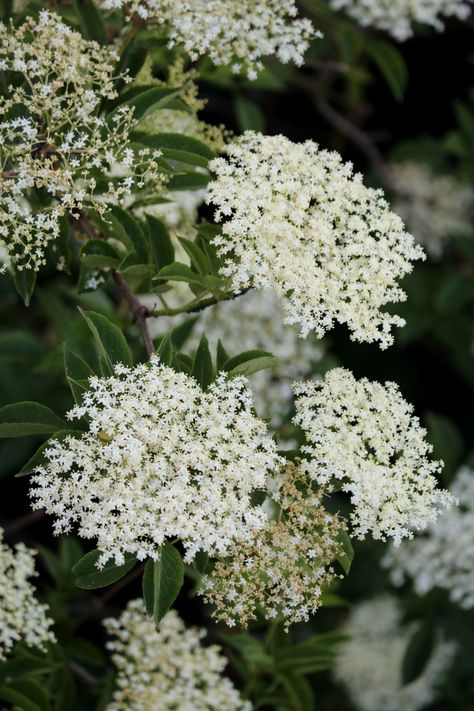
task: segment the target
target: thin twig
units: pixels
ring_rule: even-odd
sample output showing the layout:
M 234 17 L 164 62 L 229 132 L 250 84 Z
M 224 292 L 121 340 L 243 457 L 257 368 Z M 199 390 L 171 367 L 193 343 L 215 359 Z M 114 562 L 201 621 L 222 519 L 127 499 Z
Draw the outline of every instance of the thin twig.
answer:
M 74 661 L 69 661 L 69 668 L 79 681 L 86 683 L 88 685 L 94 685 L 98 683 L 98 680 L 91 674 L 81 665 Z
M 24 528 L 28 526 L 38 522 L 45 517 L 45 510 L 36 510 L 23 515 L 13 520 L 10 524 L 6 525 L 4 529 L 6 534 L 10 535 L 14 535 L 20 531 Z
M 148 356 L 152 356 L 155 351 L 154 345 L 148 328 L 147 319 L 150 315 L 149 311 L 137 298 L 132 291 L 129 285 L 120 272 L 114 270 L 114 279 L 122 295 L 125 299 L 128 305 L 131 314 L 134 321 L 138 324 Z

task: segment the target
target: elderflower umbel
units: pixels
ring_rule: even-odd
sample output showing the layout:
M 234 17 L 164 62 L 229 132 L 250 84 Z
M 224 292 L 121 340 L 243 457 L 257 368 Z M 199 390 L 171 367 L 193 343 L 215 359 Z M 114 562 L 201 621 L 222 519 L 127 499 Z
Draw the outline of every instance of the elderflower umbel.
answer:
M 417 679 L 403 686 L 402 681 L 402 663 L 406 650 L 417 625 L 402 625 L 402 613 L 395 598 L 384 596 L 359 603 L 352 611 L 341 631 L 351 637 L 340 646 L 334 669 L 335 680 L 344 686 L 351 701 L 359 711 L 417 711 L 431 704 L 439 694 L 437 690 L 453 659 L 455 647 L 452 643 L 438 640 L 424 669 Z
M 465 468 L 460 470 L 450 491 L 459 501 L 460 506 L 444 514 L 436 524 L 431 526 L 425 536 L 404 543 L 396 549 L 391 549 L 384 559 L 383 565 L 389 568 L 392 581 L 395 585 L 402 585 L 407 578 L 412 579 L 417 594 L 424 595 L 436 588 L 448 591 L 450 599 L 456 604 L 466 609 L 474 609 L 474 471 Z
M 441 256 L 445 242 L 451 236 L 471 234 L 473 230 L 472 220 L 474 216 L 474 191 L 470 185 L 460 183 L 448 175 L 436 175 L 428 166 L 413 162 L 391 164 L 391 169 L 396 191 L 393 208 L 405 222 L 415 237 L 426 249 L 429 254 L 436 258 Z
M 102 0 L 101 7 L 110 10 L 126 7 L 128 18 L 135 14 L 147 22 L 165 23 L 170 47 L 179 44 L 183 46 L 193 61 L 206 55 L 217 65 L 230 65 L 233 73 L 246 72 L 249 79 L 255 79 L 258 71 L 262 68 L 262 57 L 276 55 L 280 62 L 301 65 L 310 40 L 319 35 L 308 18 L 298 18 L 295 0 L 178 0 Z
M 275 444 L 268 434 L 265 423 L 253 416 L 251 396 L 242 377 L 228 380 L 221 376 L 204 392 L 192 377 L 163 365 L 154 356 L 149 363 L 130 368 L 117 365 L 115 376 L 107 378 L 92 377 L 82 403 L 67 414 L 72 421 L 87 416 L 89 423 L 87 432 L 78 438 L 68 437 L 61 442 L 53 442 L 45 452 L 47 461 L 33 478 L 34 508 L 45 508 L 47 512 L 56 515 L 55 532 L 68 531 L 77 522 L 80 537 L 97 539 L 97 547 L 102 553 L 100 565 L 112 558 L 121 564 L 127 551 L 141 558 L 154 557 L 165 539 L 178 537 L 183 542 L 188 562 L 200 550 L 211 554 L 224 553 L 233 542 L 251 539 L 265 523 L 264 513 L 251 505 L 251 493 L 264 487 L 266 478 L 280 463 Z
M 205 646 L 201 643 L 206 631 L 191 627 L 187 628 L 174 609 L 169 611 L 161 621 L 158 629 L 146 613 L 143 601 L 139 599 L 130 601 L 119 619 L 110 618 L 104 621 L 107 632 L 114 638 L 106 645 L 112 653 L 112 659 L 117 669 L 116 687 L 112 701 L 105 707 L 109 711 L 251 711 L 251 703 L 242 699 L 230 680 L 223 675 L 227 661 L 217 645 Z
M 136 187 L 156 188 L 162 181 L 156 161 L 159 152 L 146 148 L 132 148 L 128 134 L 135 124 L 132 107 L 122 106 L 106 118 L 99 113 L 102 99 L 116 98 L 114 64 L 118 58 L 114 50 L 85 39 L 53 13 L 41 11 L 38 19 L 29 18 L 19 28 L 9 27 L 0 22 L 0 72 L 11 72 L 22 77 L 22 82 L 10 87 L 8 95 L 0 98 L 0 241 L 8 252 L 7 262 L 21 269 L 37 269 L 46 262 L 45 249 L 60 233 L 60 218 L 65 215 L 78 217 L 82 207 L 93 207 L 102 215 L 107 209 L 107 201 L 120 201 Z M 39 192 L 47 203 L 44 207 L 36 207 L 28 201 Z
M 208 202 L 217 206 L 216 220 L 223 223 L 223 233 L 213 240 L 220 254 L 228 259 L 221 275 L 230 278 L 236 292 L 254 285 L 257 289 L 270 289 L 283 298 L 287 323 L 299 325 L 303 337 L 313 330 L 319 338 L 337 322 L 347 324 L 355 340 L 371 342 L 379 340 L 382 349 L 392 343 L 391 326 L 405 324 L 402 318 L 380 311 L 384 305 L 407 298 L 396 281 L 412 270 L 412 261 L 423 257 L 422 249 L 404 229 L 401 219 L 389 209 L 382 192 L 365 187 L 359 174 L 353 174 L 351 163 L 344 164 L 338 153 L 322 150 L 312 141 L 296 144 L 282 136 L 267 136 L 247 131 L 238 141 L 226 147 L 227 157 L 216 158 L 209 166 L 216 176 L 209 186 Z
M 265 369 L 249 377 L 257 412 L 264 417 L 270 417 L 274 426 L 280 425 L 289 413 L 293 399 L 293 395 L 290 383 L 296 378 L 306 377 L 312 370 L 313 365 L 320 360 L 323 353 L 321 345 L 311 338 L 301 340 L 295 327 L 285 325 L 281 301 L 273 292 L 253 290 L 235 299 L 222 302 L 203 311 L 194 327 L 191 335 L 182 349 L 186 353 L 194 353 L 203 332 L 208 339 L 211 351 L 215 351 L 219 339 L 231 355 L 247 350 L 262 349 L 273 353 L 278 359 L 278 365 L 271 369 Z M 156 337 L 164 335 L 169 328 L 185 321 L 190 316 L 186 314 L 177 317 L 150 319 L 150 328 Z M 246 325 L 245 329 L 240 328 L 242 323 Z
M 26 547 L 23 543 L 18 543 L 13 549 L 3 542 L 3 529 L 0 529 L 0 661 L 3 661 L 18 641 L 24 641 L 27 646 L 43 649 L 46 642 L 54 640 L 54 636 L 50 629 L 52 622 L 47 616 L 48 609 L 46 605 L 39 603 L 35 596 L 35 588 L 28 579 L 36 575 L 34 561 L 34 551 Z
M 371 26 L 388 32 L 399 41 L 403 41 L 412 36 L 416 25 L 427 25 L 440 32 L 445 28 L 440 16 L 453 17 L 463 20 L 467 18 L 471 11 L 472 0 L 376 0 L 330 0 L 331 7 L 336 10 L 344 10 L 363 27 Z
M 339 536 L 343 524 L 336 516 L 329 514 L 322 504 L 323 493 L 312 492 L 311 482 L 302 469 L 292 464 L 288 464 L 282 480 L 271 495 L 268 507 L 278 518 L 269 520 L 266 526 L 253 540 L 234 546 L 227 558 L 219 559 L 211 573 L 203 576 L 201 593 L 206 601 L 215 604 L 214 616 L 232 626 L 237 623 L 243 626 L 256 617 L 257 607 L 268 620 L 282 615 L 286 628 L 292 623 L 308 620 L 320 606 L 322 592 L 337 575 L 329 564 L 343 552 Z
M 295 385 L 296 403 L 296 414 L 293 422 L 303 428 L 308 444 L 301 449 L 310 457 L 306 467 L 313 478 L 322 485 L 330 485 L 333 480 L 341 480 L 343 490 L 350 493 L 353 510 L 351 517 L 354 535 L 361 540 L 370 531 L 374 539 L 386 540 L 390 536 L 398 545 L 403 538 L 413 536 L 413 530 L 423 530 L 439 516 L 441 507 L 449 507 L 456 499 L 446 491 L 438 489 L 434 474 L 440 470 L 442 463 L 429 460 L 427 456 L 433 449 L 425 440 L 426 433 L 413 413 L 413 407 L 405 401 L 395 383 L 387 381 L 384 385 L 364 379 L 358 380 L 346 369 L 337 368 L 328 372 L 322 382 L 303 382 Z

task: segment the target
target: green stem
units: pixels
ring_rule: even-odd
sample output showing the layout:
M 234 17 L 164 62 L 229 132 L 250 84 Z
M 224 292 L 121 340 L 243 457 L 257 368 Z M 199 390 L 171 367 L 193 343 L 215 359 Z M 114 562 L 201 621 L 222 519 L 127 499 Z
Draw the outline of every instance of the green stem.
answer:
M 165 316 L 172 316 L 184 313 L 192 313 L 201 311 L 208 307 L 224 301 L 231 300 L 240 296 L 249 291 L 250 287 L 237 294 L 233 293 L 227 294 L 221 298 L 214 297 L 210 297 L 206 299 L 197 298 L 179 307 L 149 310 L 149 315 L 154 317 Z

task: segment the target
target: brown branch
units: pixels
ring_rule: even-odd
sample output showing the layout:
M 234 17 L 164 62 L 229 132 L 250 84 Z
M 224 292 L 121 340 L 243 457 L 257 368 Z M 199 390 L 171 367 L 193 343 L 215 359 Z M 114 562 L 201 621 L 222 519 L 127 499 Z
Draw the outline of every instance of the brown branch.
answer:
M 25 514 L 15 519 L 9 524 L 4 527 L 5 533 L 8 535 L 13 535 L 17 533 L 26 527 L 42 520 L 45 516 L 45 510 L 37 510 Z
M 120 272 L 114 271 L 114 279 L 122 295 L 127 303 L 134 322 L 138 324 L 141 334 L 148 356 L 152 356 L 155 351 L 154 345 L 148 328 L 147 319 L 150 315 L 149 311 L 137 298 L 132 291 L 129 285 Z

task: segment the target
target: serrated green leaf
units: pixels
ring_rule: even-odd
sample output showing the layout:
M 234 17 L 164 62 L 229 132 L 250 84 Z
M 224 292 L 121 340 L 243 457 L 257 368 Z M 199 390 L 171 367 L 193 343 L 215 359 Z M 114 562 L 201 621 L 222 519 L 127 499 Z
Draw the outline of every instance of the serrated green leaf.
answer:
M 195 242 L 180 237 L 178 238 L 180 243 L 190 259 L 192 264 L 197 272 L 203 276 L 212 273 L 212 266 L 206 255 Z
M 67 437 L 80 437 L 82 433 L 77 430 L 62 429 L 55 432 L 53 436 L 49 438 L 40 446 L 36 452 L 27 462 L 15 476 L 18 478 L 32 474 L 39 467 L 47 463 L 47 459 L 45 457 L 45 451 L 50 447 L 52 442 L 55 441 L 61 442 Z
M 103 22 L 102 17 L 93 0 L 74 0 L 74 7 L 80 21 L 82 33 L 86 39 L 95 41 L 103 45 L 107 44 L 107 35 L 106 28 Z
M 423 672 L 432 654 L 436 640 L 436 630 L 431 620 L 427 620 L 420 625 L 411 638 L 406 649 L 402 664 L 402 681 L 404 685 L 408 684 L 418 679 Z
M 182 134 L 166 133 L 160 133 L 151 135 L 142 133 L 134 133 L 132 137 L 133 139 L 151 148 L 155 148 L 161 151 L 164 158 L 166 159 L 203 167 L 207 167 L 209 161 L 215 157 L 215 153 L 206 145 L 198 140 Z
M 223 371 L 225 367 L 225 363 L 229 361 L 229 355 L 225 349 L 220 339 L 219 339 L 217 344 L 216 363 L 216 368 L 217 372 Z
M 133 366 L 133 360 L 132 355 L 122 331 L 103 315 L 92 311 L 85 312 L 80 309 L 80 311 L 87 323 L 96 343 L 99 353 L 103 360 L 109 374 L 113 374 L 115 365 L 119 363 L 129 366 Z
M 36 277 L 37 273 L 32 269 L 22 269 L 20 272 L 14 264 L 12 268 L 14 282 L 16 290 L 26 306 L 29 306 L 36 282 Z
M 71 570 L 75 576 L 75 585 L 82 589 L 93 589 L 105 587 L 119 580 L 127 574 L 136 565 L 137 561 L 135 557 L 129 554 L 125 554 L 125 563 L 117 566 L 113 560 L 108 560 L 101 569 L 97 568 L 97 563 L 101 555 L 100 551 L 95 550 L 88 553 L 79 560 Z
M 115 204 L 111 209 L 107 216 L 112 221 L 114 228 L 113 236 L 123 242 L 133 255 L 135 264 L 147 264 L 151 262 L 150 246 L 144 230 L 138 219 L 125 210 Z
M 134 109 L 134 118 L 138 120 L 157 109 L 169 107 L 173 100 L 180 96 L 182 89 L 178 88 L 179 89 L 157 86 L 151 87 L 144 87 L 138 93 L 132 92 L 126 92 L 120 95 L 119 100 L 120 105 L 126 104 Z
M 275 356 L 269 352 L 257 349 L 240 353 L 226 361 L 223 368 L 232 377 L 239 375 L 248 376 L 263 369 L 275 367 L 279 362 Z
M 183 173 L 172 176 L 168 182 L 167 186 L 170 191 L 195 190 L 206 188 L 211 179 L 209 174 L 194 172 L 190 172 L 188 173 Z
M 94 375 L 92 368 L 79 356 L 72 352 L 65 344 L 64 349 L 64 361 L 66 377 L 75 401 L 78 404 L 82 399 L 83 393 L 89 389 L 89 378 Z
M 214 378 L 214 374 L 212 360 L 207 339 L 203 334 L 202 336 L 194 357 L 193 366 L 191 374 L 199 384 L 203 390 L 206 390 L 212 382 Z
M 45 406 L 34 402 L 25 401 L 19 403 L 11 404 L 0 408 L 0 438 L 7 437 L 18 437 L 35 434 L 51 434 L 65 427 L 64 421 L 57 416 L 52 410 Z
M 202 278 L 188 266 L 179 262 L 174 262 L 162 268 L 156 276 L 153 281 L 181 281 L 202 286 Z
M 163 222 L 154 216 L 146 214 L 146 219 L 148 227 L 150 243 L 156 266 L 160 269 L 174 262 L 175 256 L 175 250 L 170 236 L 168 230 Z
M 160 549 L 158 559 L 154 561 L 150 560 L 146 564 L 143 579 L 143 596 L 148 614 L 153 617 L 154 621 L 157 626 L 176 598 L 182 586 L 184 578 L 184 566 L 180 555 L 173 545 L 166 543 Z
M 173 331 L 171 328 L 162 338 L 160 344 L 156 350 L 156 354 L 162 363 L 169 366 L 171 365 L 173 357 L 173 344 L 172 337 Z

